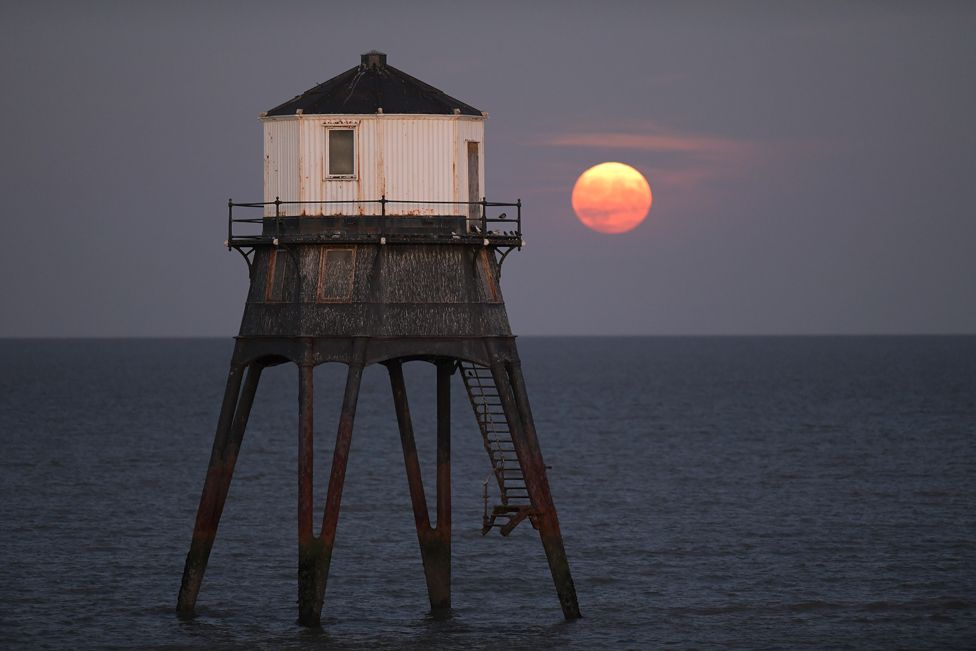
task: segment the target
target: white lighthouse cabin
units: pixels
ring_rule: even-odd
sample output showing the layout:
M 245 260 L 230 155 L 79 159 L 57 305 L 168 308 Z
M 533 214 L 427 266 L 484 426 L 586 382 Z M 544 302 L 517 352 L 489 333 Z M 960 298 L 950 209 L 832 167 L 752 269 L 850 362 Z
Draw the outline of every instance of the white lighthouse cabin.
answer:
M 265 216 L 348 216 L 383 215 L 420 216 L 454 215 L 475 218 L 482 208 L 469 204 L 484 199 L 484 125 L 486 114 L 387 64 L 385 54 L 373 51 L 362 55 L 360 64 L 261 115 L 264 133 L 264 201 L 284 203 L 265 206 Z M 380 198 L 389 202 L 381 206 Z

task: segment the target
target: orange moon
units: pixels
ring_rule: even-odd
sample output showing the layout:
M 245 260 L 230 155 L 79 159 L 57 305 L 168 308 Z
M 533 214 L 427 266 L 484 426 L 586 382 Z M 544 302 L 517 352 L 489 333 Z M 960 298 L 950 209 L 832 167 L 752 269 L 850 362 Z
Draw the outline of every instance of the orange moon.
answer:
M 579 220 L 590 229 L 604 233 L 617 234 L 631 231 L 644 220 L 652 204 L 652 194 L 650 186 L 642 174 L 631 166 L 617 162 L 605 162 L 589 168 L 578 177 L 572 192 L 572 206 Z

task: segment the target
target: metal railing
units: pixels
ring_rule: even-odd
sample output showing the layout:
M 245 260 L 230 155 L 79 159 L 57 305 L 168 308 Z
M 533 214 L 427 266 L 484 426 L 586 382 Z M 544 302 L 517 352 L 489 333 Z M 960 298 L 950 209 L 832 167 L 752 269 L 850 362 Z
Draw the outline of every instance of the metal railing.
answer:
M 483 240 L 484 244 L 511 245 L 521 248 L 522 240 L 521 215 L 521 199 L 514 202 L 493 202 L 484 198 L 480 201 L 425 201 L 388 199 L 384 196 L 374 200 L 283 201 L 279 198 L 269 202 L 236 202 L 228 199 L 228 248 L 259 243 L 276 243 L 289 236 L 285 226 L 295 220 L 307 220 L 311 218 L 415 218 L 434 221 L 439 218 L 461 218 L 463 222 L 460 232 L 440 233 L 435 229 L 421 235 L 415 234 L 409 239 L 416 241 L 425 239 L 464 242 Z M 392 229 L 389 233 L 379 232 L 348 234 L 344 237 L 341 231 L 330 231 L 330 239 L 353 240 L 358 241 L 395 238 L 397 233 Z M 235 209 L 260 209 L 265 213 L 260 217 L 235 217 Z M 261 225 L 261 234 L 244 234 L 239 231 L 247 225 Z M 407 205 L 425 207 L 425 211 L 396 212 L 396 207 Z M 300 215 L 288 214 L 290 206 L 310 206 L 312 211 L 302 210 Z M 333 212 L 330 207 L 349 207 L 348 211 Z M 454 208 L 436 213 L 430 211 L 441 206 Z M 378 207 L 378 212 L 365 212 L 370 207 Z M 305 238 L 315 236 L 305 232 Z M 514 209 L 514 216 L 507 215 Z

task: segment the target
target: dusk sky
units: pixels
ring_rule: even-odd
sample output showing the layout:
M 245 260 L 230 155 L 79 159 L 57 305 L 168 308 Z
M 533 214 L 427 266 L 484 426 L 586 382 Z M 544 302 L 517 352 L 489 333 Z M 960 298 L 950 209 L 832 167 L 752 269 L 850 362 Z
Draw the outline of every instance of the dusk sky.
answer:
M 487 196 L 495 201 L 523 200 L 526 249 L 506 259 L 502 283 L 513 331 L 526 335 L 851 334 L 976 333 L 976 3 L 917 2 L 309 3 L 31 3 L 4 3 L 0 11 L 0 95 L 6 144 L 0 177 L 4 206 L 0 336 L 233 336 L 239 325 L 249 279 L 241 257 L 224 249 L 227 198 L 256 202 L 262 199 L 262 137 L 258 114 L 358 64 L 360 54 L 374 48 L 388 53 L 388 63 L 488 113 L 485 144 Z M 646 222 L 626 234 L 603 235 L 586 229 L 573 214 L 569 196 L 580 172 L 602 161 L 626 162 L 644 173 L 655 196 Z

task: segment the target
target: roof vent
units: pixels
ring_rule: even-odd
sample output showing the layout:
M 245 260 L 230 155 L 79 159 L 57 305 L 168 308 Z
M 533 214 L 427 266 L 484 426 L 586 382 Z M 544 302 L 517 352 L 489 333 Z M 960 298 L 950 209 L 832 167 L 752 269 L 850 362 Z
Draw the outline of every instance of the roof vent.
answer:
M 381 68 L 386 66 L 387 54 L 375 50 L 370 51 L 361 55 L 361 65 L 370 68 Z

